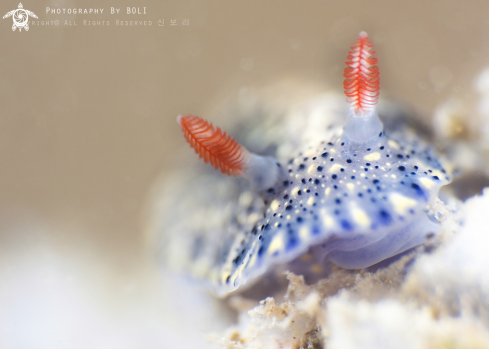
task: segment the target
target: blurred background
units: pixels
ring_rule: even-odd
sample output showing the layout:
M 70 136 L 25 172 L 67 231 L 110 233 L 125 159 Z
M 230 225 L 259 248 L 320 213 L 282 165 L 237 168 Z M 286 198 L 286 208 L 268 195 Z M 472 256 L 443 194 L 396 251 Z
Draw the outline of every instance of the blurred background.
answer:
M 202 338 L 185 338 L 185 320 L 178 322 L 168 316 L 168 303 L 176 286 L 163 282 L 145 248 L 144 226 L 147 199 L 153 182 L 173 170 L 180 150 L 187 147 L 175 119 L 178 114 L 196 114 L 218 122 L 214 116 L 220 104 L 236 101 L 243 89 L 258 89 L 285 81 L 301 81 L 300 89 L 320 87 L 341 91 L 345 55 L 360 31 L 367 31 L 378 53 L 383 95 L 402 101 L 429 120 L 438 106 L 454 96 L 476 109 L 475 78 L 489 63 L 489 1 L 399 1 L 279 0 L 79 1 L 69 0 L 26 1 L 21 4 L 39 17 L 27 32 L 12 31 L 12 17 L 0 21 L 0 309 L 0 348 L 105 348 L 168 347 L 168 343 L 196 345 Z M 47 9 L 104 8 L 103 14 L 46 14 Z M 0 6 L 2 14 L 18 8 L 17 1 L 6 0 Z M 116 25 L 116 21 L 151 21 L 153 25 Z M 127 14 L 127 7 L 135 7 L 146 14 Z M 201 335 L 209 331 L 203 317 Z M 120 8 L 120 14 L 110 14 L 111 7 Z

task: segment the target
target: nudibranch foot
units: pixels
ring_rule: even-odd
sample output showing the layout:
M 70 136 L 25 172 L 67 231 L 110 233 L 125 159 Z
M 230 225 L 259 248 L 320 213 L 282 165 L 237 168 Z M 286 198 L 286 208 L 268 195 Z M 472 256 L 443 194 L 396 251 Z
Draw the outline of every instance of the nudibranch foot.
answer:
M 335 264 L 346 269 L 360 269 L 369 267 L 389 258 L 397 255 L 414 247 L 424 244 L 426 240 L 437 234 L 440 230 L 439 224 L 431 221 L 428 217 L 425 212 L 420 212 L 411 224 L 399 230 L 394 234 L 387 232 L 383 238 L 364 247 L 360 247 L 356 249 L 352 249 L 351 242 L 346 241 L 340 246 L 326 254 L 326 257 Z M 368 238 L 364 238 L 363 241 L 368 241 Z

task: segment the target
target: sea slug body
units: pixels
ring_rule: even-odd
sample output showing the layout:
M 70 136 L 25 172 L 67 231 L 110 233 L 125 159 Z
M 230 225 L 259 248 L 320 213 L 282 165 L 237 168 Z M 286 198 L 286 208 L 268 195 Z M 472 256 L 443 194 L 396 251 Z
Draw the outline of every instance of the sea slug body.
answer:
M 252 154 L 219 129 L 196 116 L 185 116 L 178 119 L 186 138 L 204 160 L 228 175 L 245 177 L 263 200 L 262 218 L 256 219 L 251 228 L 244 229 L 238 224 L 228 230 L 240 232 L 233 238 L 220 241 L 223 245 L 214 259 L 211 272 L 205 273 L 212 281 L 216 294 L 223 296 L 245 285 L 250 285 L 274 265 L 291 262 L 309 252 L 317 263 L 327 259 L 342 267 L 350 269 L 365 268 L 421 244 L 439 231 L 438 224 L 429 213 L 428 207 L 437 197 L 439 188 L 450 182 L 450 175 L 429 148 L 413 140 L 406 141 L 402 136 L 389 134 L 383 127 L 375 108 L 379 97 L 380 77 L 371 42 L 363 31 L 347 56 L 344 87 L 349 109 L 343 132 L 333 139 L 324 139 L 314 148 L 298 152 L 287 159 L 277 159 Z M 195 244 L 193 249 L 199 249 L 200 244 Z

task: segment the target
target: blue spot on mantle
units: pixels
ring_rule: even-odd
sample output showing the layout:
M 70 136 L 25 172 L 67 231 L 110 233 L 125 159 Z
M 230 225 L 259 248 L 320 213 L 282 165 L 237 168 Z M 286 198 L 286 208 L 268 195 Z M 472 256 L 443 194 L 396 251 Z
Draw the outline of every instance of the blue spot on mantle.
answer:
M 353 229 L 353 227 L 349 221 L 345 220 L 341 220 L 341 225 L 343 229 L 349 231 Z
M 286 250 L 289 251 L 294 248 L 298 245 L 299 241 L 296 237 L 293 236 L 289 238 L 286 246 Z
M 392 216 L 385 210 L 380 210 L 379 213 L 379 217 L 380 223 L 384 225 L 388 225 L 392 223 Z

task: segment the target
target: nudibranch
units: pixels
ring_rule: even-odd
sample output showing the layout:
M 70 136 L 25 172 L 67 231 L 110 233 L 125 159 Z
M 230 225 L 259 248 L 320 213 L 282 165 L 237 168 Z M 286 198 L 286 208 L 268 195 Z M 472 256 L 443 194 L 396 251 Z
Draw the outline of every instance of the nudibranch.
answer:
M 348 54 L 344 74 L 344 90 L 349 108 L 344 127 L 336 137 L 319 142 L 315 148 L 299 150 L 287 159 L 276 159 L 251 153 L 218 128 L 196 116 L 179 116 L 178 120 L 186 139 L 203 160 L 228 175 L 244 177 L 262 200 L 263 206 L 248 209 L 258 216 L 253 225 L 238 224 L 239 208 L 235 211 L 236 218 L 226 230 L 227 238 L 213 238 L 207 244 L 221 245 L 212 260 L 212 271 L 204 274 L 211 279 L 217 294 L 223 296 L 245 285 L 250 285 L 274 265 L 292 262 L 307 253 L 317 261 L 329 260 L 339 266 L 349 269 L 365 268 L 424 243 L 428 237 L 438 233 L 439 224 L 430 212 L 429 205 L 437 199 L 439 188 L 450 181 L 450 177 L 429 146 L 415 140 L 392 135 L 385 130 L 376 112 L 376 106 L 379 98 L 380 78 L 373 46 L 366 33 L 362 32 Z M 202 240 L 197 239 L 193 245 L 194 254 L 198 255 Z M 209 197 L 208 205 L 214 204 Z

